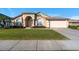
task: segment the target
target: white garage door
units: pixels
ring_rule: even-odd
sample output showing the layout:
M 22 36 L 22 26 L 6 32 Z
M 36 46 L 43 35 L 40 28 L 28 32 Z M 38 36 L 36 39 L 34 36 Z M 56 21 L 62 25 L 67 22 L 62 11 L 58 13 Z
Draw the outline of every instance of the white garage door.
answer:
M 68 21 L 50 21 L 50 28 L 67 28 L 68 26 Z

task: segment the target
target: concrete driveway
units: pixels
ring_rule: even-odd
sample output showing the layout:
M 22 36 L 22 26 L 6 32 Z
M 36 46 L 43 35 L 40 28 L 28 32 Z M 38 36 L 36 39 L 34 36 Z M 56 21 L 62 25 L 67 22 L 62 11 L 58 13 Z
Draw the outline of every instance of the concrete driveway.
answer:
M 79 40 L 79 30 L 77 30 L 66 28 L 56 28 L 52 29 L 62 34 L 72 40 Z
M 79 37 L 78 39 L 79 35 L 79 31 L 78 30 L 68 29 L 59 29 L 55 28 L 52 30 L 54 30 L 64 35 L 64 36 L 68 36 L 67 37 L 71 39 L 69 40 L 48 40 L 50 39 L 46 40 L 0 40 L 0 51 L 55 51 L 53 50 L 57 51 L 70 50 L 70 51 L 73 50 L 79 50 Z
M 66 28 L 55 28 L 52 30 L 56 30 L 54 31 L 58 32 L 63 35 L 69 38 L 71 40 L 64 40 L 58 41 L 57 39 L 57 42 L 61 47 L 63 50 L 79 50 L 79 30 L 77 30 Z

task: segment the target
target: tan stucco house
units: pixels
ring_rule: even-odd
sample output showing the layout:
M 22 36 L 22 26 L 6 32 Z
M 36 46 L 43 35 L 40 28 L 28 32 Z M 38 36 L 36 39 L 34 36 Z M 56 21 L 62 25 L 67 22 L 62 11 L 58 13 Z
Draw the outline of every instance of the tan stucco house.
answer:
M 68 22 L 68 18 L 56 17 L 51 17 L 42 13 L 37 12 L 39 13 L 35 13 L 25 12 L 27 13 L 23 13 L 13 18 L 12 23 L 13 26 L 21 26 L 25 28 L 29 27 L 40 26 L 44 26 L 48 28 L 55 28 L 53 27 L 58 28 L 67 28 L 69 24 Z

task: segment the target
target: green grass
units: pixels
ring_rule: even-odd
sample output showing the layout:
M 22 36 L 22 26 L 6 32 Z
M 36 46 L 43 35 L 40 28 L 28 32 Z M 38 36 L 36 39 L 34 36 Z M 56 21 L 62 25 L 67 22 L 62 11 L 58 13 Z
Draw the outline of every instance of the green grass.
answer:
M 13 39 L 14 40 L 19 39 L 20 40 L 24 39 L 24 40 L 37 39 L 42 39 L 40 40 L 47 39 L 52 39 L 57 40 L 55 39 L 61 40 L 62 39 L 66 39 L 66 37 L 52 30 L 46 29 L 0 29 L 0 39 L 4 39 L 4 40 L 8 39 L 12 40 Z

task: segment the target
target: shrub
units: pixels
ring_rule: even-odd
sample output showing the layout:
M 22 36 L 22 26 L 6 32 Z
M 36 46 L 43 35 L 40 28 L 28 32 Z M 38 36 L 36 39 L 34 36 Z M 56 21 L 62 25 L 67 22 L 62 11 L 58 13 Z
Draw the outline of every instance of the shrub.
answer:
M 47 28 L 44 26 L 34 26 L 31 28 Z
M 78 29 L 79 28 L 78 24 L 77 26 L 69 26 L 69 28 L 76 29 Z

